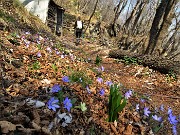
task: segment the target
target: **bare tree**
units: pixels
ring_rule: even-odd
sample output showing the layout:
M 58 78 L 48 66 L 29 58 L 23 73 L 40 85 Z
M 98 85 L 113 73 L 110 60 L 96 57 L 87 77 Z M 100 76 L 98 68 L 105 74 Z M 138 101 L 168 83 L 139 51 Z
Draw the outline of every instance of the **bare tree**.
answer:
M 88 21 L 88 23 L 86 28 L 84 32 L 84 34 L 89 26 L 91 20 L 96 10 L 97 6 L 99 0 L 96 0 L 96 2 L 94 8 L 90 17 Z
M 152 26 L 150 30 L 150 32 L 148 44 L 147 48 L 145 52 L 145 54 L 152 54 L 156 47 L 158 39 L 162 31 L 162 30 L 166 29 L 167 26 L 164 25 L 166 25 L 165 20 L 167 20 L 168 15 L 169 15 L 172 8 L 174 4 L 175 0 L 162 0 L 156 11 L 156 14 L 153 21 Z

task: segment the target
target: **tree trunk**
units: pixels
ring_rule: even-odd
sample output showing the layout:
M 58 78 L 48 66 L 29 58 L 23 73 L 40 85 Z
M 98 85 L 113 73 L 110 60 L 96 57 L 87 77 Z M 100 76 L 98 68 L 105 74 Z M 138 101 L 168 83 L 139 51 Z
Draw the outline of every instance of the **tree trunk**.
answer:
M 172 71 L 177 74 L 180 75 L 180 61 L 178 61 L 171 59 L 165 59 L 161 57 L 149 55 L 140 56 L 139 54 L 133 53 L 128 52 L 130 51 L 125 50 L 125 51 L 118 49 L 114 49 L 109 52 L 109 57 L 121 59 L 123 59 L 127 56 L 132 59 L 133 58 L 137 58 L 137 63 L 141 64 L 142 65 L 147 66 L 153 69 L 160 71 L 161 73 L 165 73 L 166 74 L 170 72 L 171 71 Z
M 98 2 L 100 1 L 98 0 L 96 0 L 96 2 L 92 13 L 88 21 L 87 27 L 86 28 L 84 32 L 84 34 L 87 30 L 89 26 L 91 20 L 96 10 Z
M 142 2 L 137 2 L 132 12 L 131 13 L 131 14 L 128 18 L 124 24 L 124 25 L 127 31 L 129 28 L 129 26 L 131 21 L 135 15 L 141 3 Z
M 166 20 L 168 13 L 169 15 L 170 10 L 172 7 L 172 2 L 173 4 L 175 0 L 162 0 L 156 11 L 156 13 L 151 27 L 150 32 L 149 38 L 148 45 L 146 49 L 145 54 L 152 54 L 154 51 L 157 44 L 157 41 L 160 35 L 160 33 L 164 25 L 164 21 Z
M 125 1 L 119 1 L 119 2 L 116 8 L 115 9 L 115 16 L 113 21 L 111 25 L 110 23 L 110 28 L 112 31 L 112 35 L 109 36 L 116 37 L 117 33 L 116 35 L 116 27 L 115 29 L 116 22 L 119 17 L 119 16 L 123 10 L 126 6 L 127 2 L 127 0 L 123 0 Z
M 137 25 L 140 17 L 144 8 L 146 3 L 144 2 L 143 1 L 140 5 L 138 10 L 136 14 L 137 14 L 135 19 L 134 20 L 133 26 L 132 26 L 131 30 L 133 34 L 137 34 L 135 32 L 135 30 L 139 28 L 136 28 Z

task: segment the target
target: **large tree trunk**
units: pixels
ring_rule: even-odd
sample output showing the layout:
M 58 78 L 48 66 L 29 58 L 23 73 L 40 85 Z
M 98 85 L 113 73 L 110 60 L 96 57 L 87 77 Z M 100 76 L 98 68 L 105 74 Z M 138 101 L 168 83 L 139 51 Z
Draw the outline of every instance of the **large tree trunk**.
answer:
M 134 20 L 133 25 L 131 29 L 132 34 L 135 35 L 136 34 L 135 32 L 136 30 L 139 31 L 136 29 L 140 29 L 136 27 L 138 26 L 137 25 L 141 15 L 146 3 L 144 2 L 142 2 L 139 7 L 138 12 L 137 10 L 136 16 Z
M 173 6 L 175 0 L 162 0 L 156 11 L 156 13 L 151 27 L 150 32 L 148 44 L 147 48 L 145 52 L 145 54 L 152 54 L 154 51 L 156 47 L 158 39 L 160 35 L 162 29 L 164 25 L 165 20 L 166 20 L 168 15 L 171 10 L 171 9 Z
M 124 8 L 126 7 L 127 1 L 128 0 L 122 0 L 124 1 L 119 1 L 118 5 L 117 6 L 116 8 L 115 6 L 115 16 L 113 22 L 111 23 L 109 29 L 110 27 L 110 31 L 113 31 L 109 33 L 111 33 L 110 36 L 112 37 L 116 37 L 117 34 L 115 33 L 117 32 L 115 26 L 116 26 L 116 22 Z
M 126 31 L 128 31 L 130 26 L 130 23 L 136 14 L 138 9 L 139 9 L 140 6 L 142 2 L 137 2 L 134 8 L 133 7 L 133 11 L 132 11 L 130 16 L 128 18 L 124 24 Z

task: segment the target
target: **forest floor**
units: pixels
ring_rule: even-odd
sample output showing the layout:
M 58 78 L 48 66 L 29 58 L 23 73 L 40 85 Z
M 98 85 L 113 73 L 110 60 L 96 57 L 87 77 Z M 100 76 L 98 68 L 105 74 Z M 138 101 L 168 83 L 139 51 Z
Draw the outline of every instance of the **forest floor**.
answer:
M 62 45 L 57 44 L 51 40 L 41 36 L 40 38 L 35 35 L 22 33 L 19 35 L 4 31 L 0 31 L 1 38 L 0 39 L 1 80 L 0 103 L 0 133 L 23 134 L 54 134 L 91 135 L 109 134 L 130 135 L 136 134 L 149 135 L 155 134 L 172 135 L 172 126 L 169 124 L 167 115 L 169 107 L 173 110 L 173 114 L 177 116 L 176 118 L 179 122 L 180 106 L 180 80 L 178 75 L 176 81 L 172 78 L 143 66 L 134 64 L 126 64 L 121 61 L 108 57 L 109 47 L 99 45 L 98 42 L 92 42 L 83 38 L 81 45 L 76 46 L 74 36 L 70 34 L 59 38 Z M 128 100 L 126 107 L 119 114 L 117 122 L 107 122 L 108 114 L 108 98 L 110 88 L 104 82 L 111 81 L 115 84 L 119 84 L 123 85 L 121 89 L 123 96 L 127 91 L 132 90 L 133 94 Z M 52 110 L 48 109 L 48 101 L 52 96 L 56 97 L 60 100 L 61 96 L 56 93 L 52 93 L 51 91 L 54 84 L 59 84 L 63 92 L 62 98 L 69 97 L 74 103 L 69 113 L 60 103 L 60 108 L 56 112 Z M 66 82 L 62 81 L 63 76 L 67 76 L 72 79 L 72 75 L 81 78 L 83 82 Z M 86 104 L 87 110 L 82 112 L 78 107 L 82 101 Z M 148 107 L 152 114 L 148 117 L 144 116 L 144 107 Z M 156 114 L 164 119 L 160 122 L 153 120 L 151 116 Z M 91 83 L 88 89 L 82 86 L 84 80 L 85 84 L 91 80 Z M 95 62 L 98 54 L 102 60 L 98 66 Z M 99 93 L 102 88 L 105 90 L 105 95 L 100 95 Z M 177 126 L 177 132 L 180 133 L 179 123 Z M 69 125 L 65 127 L 62 126 L 63 123 Z M 139 110 L 135 107 L 139 103 Z M 98 77 L 103 79 L 97 82 Z M 161 105 L 164 105 L 164 110 L 162 110 Z M 68 118 L 67 121 L 61 118 Z
M 177 134 L 180 133 L 180 75 L 175 79 L 173 76 L 162 74 L 147 67 L 135 64 L 125 64 L 122 60 L 118 60 L 108 57 L 109 47 L 100 45 L 97 40 L 90 38 L 89 40 L 84 38 L 81 45 L 76 46 L 74 42 L 75 38 L 72 34 L 68 32 L 63 36 L 56 39 L 51 33 L 47 35 L 46 26 L 25 11 L 22 6 L 13 7 L 13 0 L 0 3 L 4 6 L 1 6 L 0 31 L 0 134 L 21 135 L 89 135 L 144 135 L 171 135 L 175 128 L 177 129 Z M 124 100 L 128 91 L 127 103 L 124 109 L 118 113 L 118 120 L 113 122 L 107 122 L 109 105 L 108 101 L 110 89 L 106 82 L 111 82 L 120 86 L 120 91 Z M 96 63 L 97 55 L 99 56 L 99 64 Z M 34 34 L 27 32 L 32 30 Z M 129 94 L 130 89 L 133 94 Z M 145 108 L 149 108 L 150 113 Z M 59 100 L 53 100 L 52 97 Z M 148 112 L 149 116 L 145 116 Z M 37 33 L 41 33 L 39 36 Z M 157 118 L 162 117 L 162 119 Z
M 125 64 L 125 62 L 119 60 L 119 61 L 109 57 L 108 54 L 110 50 L 109 47 L 100 45 L 96 42 L 92 43 L 88 41 L 88 43 L 84 38 L 81 45 L 76 46 L 73 42 L 75 37 L 69 35 L 62 38 L 65 40 L 63 42 L 67 45 L 66 47 L 70 49 L 79 57 L 86 59 L 90 58 L 93 61 L 97 60 L 96 59 L 97 54 L 98 55 L 102 58 L 102 62 L 101 65 L 105 68 L 106 72 L 106 73 L 110 75 L 112 79 L 123 84 L 127 89 L 132 89 L 140 94 L 146 95 L 150 96 L 153 102 L 158 106 L 162 105 L 163 103 L 166 107 L 170 106 L 177 109 L 173 110 L 178 114 L 180 111 L 180 76 L 175 76 L 177 77 L 176 81 L 172 76 L 170 78 L 167 74 L 163 74 L 159 72 L 143 66 L 142 65 L 132 64 Z M 95 65 L 91 65 L 89 66 L 93 66 Z

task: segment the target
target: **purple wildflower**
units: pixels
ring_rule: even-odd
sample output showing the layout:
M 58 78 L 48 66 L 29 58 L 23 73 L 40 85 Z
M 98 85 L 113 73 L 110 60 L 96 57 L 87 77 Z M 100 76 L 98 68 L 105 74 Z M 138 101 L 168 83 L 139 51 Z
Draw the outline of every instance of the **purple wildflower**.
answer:
M 50 54 L 52 51 L 50 47 L 47 47 L 46 49 Z
M 163 103 L 160 107 L 160 110 L 163 111 L 164 111 L 164 107 Z
M 102 97 L 105 93 L 105 92 L 104 88 L 101 88 L 99 93 Z
M 53 109 L 51 110 L 56 111 L 56 108 L 60 108 L 60 106 L 56 104 L 60 101 L 57 99 L 54 98 L 56 97 L 51 97 L 47 103 L 49 109 Z
M 168 115 L 168 119 L 170 123 L 170 124 L 175 125 L 177 125 L 178 121 L 176 118 L 176 116 L 171 113 Z
M 36 40 L 37 44 L 41 44 L 41 43 L 38 39 L 37 42 Z
M 152 115 L 152 118 L 157 121 L 160 122 L 162 121 L 162 117 L 158 117 L 157 115 Z
M 58 51 L 56 51 L 56 54 L 59 55 L 61 53 Z
M 22 35 L 21 37 L 21 41 L 22 39 L 24 42 L 25 38 L 25 35 Z
M 143 104 L 145 101 L 145 99 L 140 99 L 140 100 Z
M 87 91 L 90 95 L 91 91 L 90 88 L 88 87 L 90 86 L 86 86 Z
M 29 41 L 25 39 L 24 42 L 27 48 L 29 47 L 30 41 Z
M 144 115 L 146 116 L 150 116 L 148 115 L 152 112 L 149 111 L 149 107 L 145 107 L 144 110 Z
M 70 82 L 69 77 L 67 76 L 65 76 L 62 78 L 63 82 Z
M 125 93 L 125 98 L 127 99 L 131 97 L 132 95 L 132 90 L 130 90 Z
M 72 106 L 71 100 L 70 98 L 69 100 L 67 96 L 63 102 L 64 106 L 64 108 L 66 108 L 69 112 Z
M 101 72 L 102 71 L 103 72 L 104 71 L 104 67 L 102 65 L 99 69 L 98 67 L 98 71 Z
M 113 83 L 111 82 L 113 81 L 106 81 L 105 84 L 110 87 Z
M 173 131 L 173 135 L 178 135 L 177 132 L 176 126 L 174 125 L 173 124 L 172 131 Z
M 88 61 L 91 61 L 91 58 L 88 58 Z
M 100 83 L 104 82 L 103 81 L 103 79 L 99 77 L 98 76 L 97 81 Z
M 58 92 L 63 89 L 57 84 L 54 84 L 54 85 L 51 90 L 51 92 L 56 93 L 54 92 Z
M 42 56 L 40 52 L 38 52 L 37 55 L 37 57 L 41 57 Z
M 70 53 L 69 55 L 72 61 L 74 61 L 76 57 L 75 55 L 74 57 L 74 55 Z
M 172 114 L 172 109 L 170 108 L 168 108 L 168 115 Z

